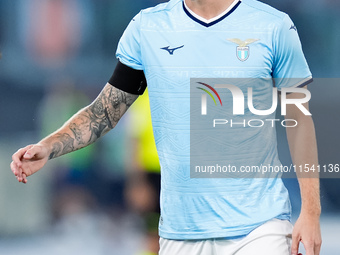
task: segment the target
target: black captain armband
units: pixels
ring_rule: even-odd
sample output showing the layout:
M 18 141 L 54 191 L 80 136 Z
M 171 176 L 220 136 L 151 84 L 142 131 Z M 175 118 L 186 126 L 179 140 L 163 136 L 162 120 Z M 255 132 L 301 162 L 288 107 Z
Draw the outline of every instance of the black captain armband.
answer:
M 136 70 L 125 65 L 118 61 L 118 62 L 113 74 L 108 82 L 109 83 L 113 86 L 125 92 L 132 94 L 138 95 L 142 95 L 146 89 L 147 85 L 146 79 L 143 71 L 141 70 Z

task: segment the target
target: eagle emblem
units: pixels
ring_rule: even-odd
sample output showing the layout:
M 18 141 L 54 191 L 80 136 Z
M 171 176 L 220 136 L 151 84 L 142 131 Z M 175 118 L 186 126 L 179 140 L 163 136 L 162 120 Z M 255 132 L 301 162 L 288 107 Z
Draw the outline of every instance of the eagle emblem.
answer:
M 237 38 L 233 38 L 231 39 L 226 39 L 229 41 L 234 43 L 238 45 L 236 49 L 236 55 L 239 60 L 243 62 L 244 61 L 246 61 L 249 57 L 250 53 L 249 48 L 248 44 L 249 45 L 257 41 L 259 41 L 259 39 L 247 39 L 244 41 L 241 40 Z

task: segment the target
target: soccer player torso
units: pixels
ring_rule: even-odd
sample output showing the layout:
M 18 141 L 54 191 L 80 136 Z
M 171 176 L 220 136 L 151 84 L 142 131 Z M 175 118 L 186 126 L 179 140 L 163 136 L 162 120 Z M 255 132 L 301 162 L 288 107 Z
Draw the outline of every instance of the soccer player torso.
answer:
M 235 1 L 229 9 L 208 24 L 186 8 L 182 0 L 173 0 L 168 3 L 143 11 L 134 18 L 125 32 L 118 47 L 117 56 L 122 63 L 136 69 L 143 70 L 147 79 L 154 135 L 160 160 L 162 180 L 160 235 L 165 238 L 176 239 L 189 239 L 212 238 L 244 235 L 262 223 L 272 218 L 290 219 L 290 206 L 287 192 L 280 179 L 190 179 L 190 78 L 256 78 L 285 77 L 308 78 L 310 74 L 303 55 L 295 54 L 294 68 L 289 68 L 292 57 L 288 46 L 278 38 L 297 31 L 289 31 L 292 24 L 287 15 L 267 6 L 252 0 Z M 259 132 L 258 139 L 262 136 L 271 143 L 265 149 L 260 145 L 251 145 L 259 152 L 257 164 L 261 164 L 264 157 L 271 164 L 276 165 L 280 164 L 277 155 L 275 129 L 270 132 Z M 235 163 L 248 160 L 241 152 L 234 157 Z M 294 34 L 292 43 L 299 42 L 298 37 Z M 296 51 L 300 51 L 299 46 Z

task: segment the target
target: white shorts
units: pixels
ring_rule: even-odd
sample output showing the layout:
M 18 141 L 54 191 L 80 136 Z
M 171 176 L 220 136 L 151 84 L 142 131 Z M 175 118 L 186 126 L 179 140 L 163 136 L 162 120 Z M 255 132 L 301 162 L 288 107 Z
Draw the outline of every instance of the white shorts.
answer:
M 248 236 L 232 239 L 228 239 L 220 238 L 216 239 L 194 240 L 172 240 L 160 238 L 160 250 L 159 255 L 291 255 L 291 239 L 293 226 L 288 220 L 283 220 L 273 219 L 260 226 L 247 235 Z

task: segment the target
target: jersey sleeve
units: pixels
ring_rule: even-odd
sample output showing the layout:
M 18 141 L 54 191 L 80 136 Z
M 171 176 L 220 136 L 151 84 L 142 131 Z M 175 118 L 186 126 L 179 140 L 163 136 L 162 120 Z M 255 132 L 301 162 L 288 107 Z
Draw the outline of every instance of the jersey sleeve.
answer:
M 274 54 L 273 73 L 272 75 L 275 81 L 275 86 L 279 89 L 287 87 L 302 87 L 313 81 L 312 80 L 312 76 L 307 63 L 304 55 L 302 49 L 301 43 L 295 26 L 289 16 L 286 14 L 281 25 L 277 30 L 274 39 Z
M 120 62 L 127 66 L 137 70 L 144 70 L 143 64 L 141 59 L 140 36 L 140 27 L 141 13 L 139 13 L 131 20 L 128 26 L 124 32 L 119 42 L 117 47 L 116 56 Z

